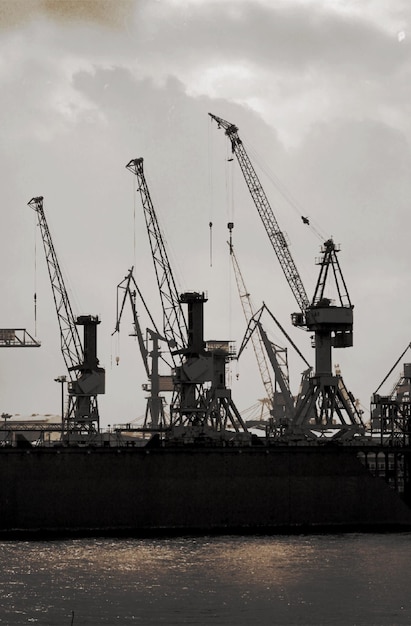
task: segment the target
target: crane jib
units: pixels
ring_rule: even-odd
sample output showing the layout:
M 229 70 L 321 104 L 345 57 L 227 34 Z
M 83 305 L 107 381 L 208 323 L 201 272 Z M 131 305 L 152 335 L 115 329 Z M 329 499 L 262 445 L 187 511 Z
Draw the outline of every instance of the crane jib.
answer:
M 210 113 L 210 117 L 216 121 L 219 127 L 224 128 L 226 134 L 231 142 L 232 150 L 236 157 L 240 166 L 245 180 L 253 200 L 278 259 L 284 274 L 302 313 L 306 313 L 305 312 L 310 303 L 303 284 L 288 247 L 285 237 L 278 224 L 273 211 L 255 170 L 238 135 L 238 128 L 234 125 Z

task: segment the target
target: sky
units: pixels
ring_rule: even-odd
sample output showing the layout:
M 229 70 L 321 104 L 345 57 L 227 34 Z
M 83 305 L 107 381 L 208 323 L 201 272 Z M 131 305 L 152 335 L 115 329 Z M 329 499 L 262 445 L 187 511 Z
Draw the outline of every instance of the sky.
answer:
M 41 348 L 3 348 L 0 352 L 1 411 L 16 416 L 60 414 L 60 387 L 53 379 L 67 373 L 60 348 L 59 328 L 36 214 L 27 204 L 33 196 L 44 196 L 44 210 L 75 315 L 99 315 L 98 357 L 106 372 L 106 395 L 98 397 L 102 426 L 129 422 L 144 415 L 146 402 L 142 385 L 147 381 L 132 327 L 131 307 L 124 310 L 119 333 L 113 334 L 117 319 L 116 288 L 134 265 L 134 277 L 157 324 L 162 326 L 158 291 L 136 178 L 124 167 L 132 158 L 144 157 L 144 171 L 169 254 L 171 266 L 179 291 L 205 291 L 205 339 L 234 340 L 238 350 L 246 328 L 228 252 L 228 222 L 234 222 L 233 242 L 243 278 L 257 311 L 264 301 L 310 363 L 315 361 L 309 333 L 291 327 L 290 316 L 298 308 L 223 132 L 209 117 L 209 112 L 235 124 L 271 204 L 309 297 L 314 294 L 322 243 L 331 236 L 341 247 L 338 257 L 354 310 L 354 347 L 333 351 L 333 364 L 339 366 L 346 385 L 368 416 L 370 398 L 410 342 L 411 112 L 411 6 L 404 0 L 0 0 L 0 163 L 2 182 L 0 266 L 2 291 L 1 328 L 24 328 L 41 342 Z M 242 412 L 258 403 L 265 393 L 250 343 L 239 360 L 230 362 L 227 374 L 236 407 Z M 288 348 L 291 386 L 296 394 L 304 364 L 269 317 L 262 322 L 273 342 Z M 401 360 L 386 384 L 386 393 L 401 373 Z M 150 326 L 141 304 L 137 304 L 142 329 Z

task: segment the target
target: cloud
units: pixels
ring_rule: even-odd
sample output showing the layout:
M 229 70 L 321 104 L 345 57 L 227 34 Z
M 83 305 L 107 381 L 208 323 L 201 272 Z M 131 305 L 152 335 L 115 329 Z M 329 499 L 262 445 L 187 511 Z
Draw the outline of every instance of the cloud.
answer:
M 136 4 L 133 0 L 89 0 L 29 0 L 2 0 L 0 7 L 0 28 L 7 29 L 16 28 L 37 18 L 42 17 L 62 23 L 73 22 L 89 22 L 113 29 L 124 28 L 127 21 L 133 16 Z
M 277 128 L 284 143 L 289 146 L 297 146 L 314 123 L 321 120 L 350 115 L 357 120 L 369 115 L 399 128 L 408 127 L 410 116 L 397 105 L 409 102 L 410 67 L 407 42 L 398 45 L 397 37 L 383 29 L 384 23 L 370 20 L 367 12 L 358 14 L 350 3 L 351 10 L 341 13 L 342 5 L 337 2 L 329 6 L 321 2 L 227 2 L 216 5 L 205 3 L 125 3 L 123 8 L 129 18 L 124 22 L 125 30 L 104 36 L 104 22 L 85 19 L 94 5 L 97 14 L 104 13 L 104 3 L 61 2 L 49 10 L 41 3 L 36 3 L 24 33 L 15 31 L 3 38 L 1 74 L 6 83 L 12 67 L 14 76 L 12 89 L 16 89 L 15 73 L 24 72 L 33 108 L 36 90 L 42 89 L 44 98 L 50 97 L 61 123 L 56 129 L 72 128 L 71 122 L 81 115 L 99 115 L 72 87 L 74 74 L 85 71 L 93 72 L 97 68 L 121 67 L 132 72 L 137 79 L 147 78 L 162 86 L 171 76 L 181 82 L 188 95 L 224 98 L 252 109 L 271 126 Z M 59 14 L 58 6 L 67 15 L 80 15 L 83 4 L 85 16 L 78 20 L 58 21 L 58 31 L 48 22 L 39 21 L 39 16 Z M 33 64 L 37 64 L 32 75 L 48 73 L 48 81 L 34 86 L 27 76 Z M 30 41 L 30 55 L 24 53 Z M 117 2 L 108 5 L 117 8 Z
M 146 6 L 141 15 L 147 26 L 136 44 L 138 55 L 134 68 L 139 76 L 149 75 L 162 81 L 171 73 L 184 84 L 189 94 L 223 97 L 254 109 L 271 125 L 282 129 L 283 141 L 295 145 L 313 123 L 341 112 L 358 117 L 366 115 L 381 115 L 395 124 L 405 123 L 406 119 L 396 112 L 394 104 L 404 92 L 404 99 L 409 101 L 407 88 L 410 69 L 408 46 L 398 46 L 396 30 L 387 29 L 387 14 L 379 11 L 380 21 L 371 20 L 367 11 L 360 13 L 350 3 L 351 11 L 342 12 L 324 2 L 278 2 L 274 3 L 252 2 L 221 2 L 217 7 L 213 3 L 154 4 Z

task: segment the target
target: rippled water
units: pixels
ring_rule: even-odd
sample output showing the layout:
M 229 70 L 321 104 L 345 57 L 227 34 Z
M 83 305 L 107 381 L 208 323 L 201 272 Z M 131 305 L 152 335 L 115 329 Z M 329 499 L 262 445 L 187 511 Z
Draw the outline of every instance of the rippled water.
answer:
M 385 625 L 411 625 L 411 534 L 368 535 L 249 537 L 191 537 L 163 539 L 81 539 L 44 542 L 0 542 L 1 569 L 0 574 L 0 624 L 71 625 L 74 611 L 74 626 L 97 624 L 126 625 L 130 624 L 261 625 Z

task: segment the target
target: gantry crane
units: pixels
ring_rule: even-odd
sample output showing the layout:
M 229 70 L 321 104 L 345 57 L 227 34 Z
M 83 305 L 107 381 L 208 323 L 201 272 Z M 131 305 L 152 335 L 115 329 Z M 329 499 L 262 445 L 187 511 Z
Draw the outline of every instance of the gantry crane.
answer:
M 309 384 L 303 384 L 304 394 L 298 399 L 293 427 L 297 432 L 299 428 L 316 429 L 322 431 L 331 427 L 338 428 L 353 433 L 363 429 L 361 416 L 343 382 L 341 376 L 333 375 L 331 365 L 332 347 L 340 348 L 352 345 L 353 308 L 349 299 L 336 254 L 339 250 L 331 239 L 324 243 L 320 274 L 312 302 L 308 298 L 301 278 L 290 252 L 284 235 L 280 229 L 268 199 L 240 138 L 236 126 L 210 113 L 210 117 L 223 129 L 231 144 L 231 148 L 238 161 L 253 200 L 289 285 L 300 308 L 300 312 L 292 315 L 293 324 L 315 333 L 316 367 L 314 376 L 309 379 Z M 324 296 L 324 291 L 330 268 L 332 268 L 337 287 L 339 301 L 338 306 Z
M 43 204 L 43 196 L 31 198 L 28 205 L 36 211 L 40 228 L 58 321 L 60 329 L 61 349 L 70 379 L 68 386 L 69 402 L 64 418 L 63 432 L 69 442 L 79 437 L 89 437 L 95 435 L 99 430 L 99 417 L 97 395 L 105 393 L 105 370 L 99 366 L 97 355 L 97 327 L 100 322 L 97 316 L 86 315 L 74 317 L 72 309 L 46 219 Z M 82 345 L 77 327 L 84 326 L 84 339 Z M 62 382 L 63 377 L 59 377 L 58 381 Z
M 163 330 L 175 365 L 173 378 L 175 394 L 170 407 L 171 428 L 176 432 L 176 427 L 194 426 L 201 429 L 210 428 L 213 432 L 224 433 L 229 422 L 236 431 L 247 429 L 231 398 L 231 393 L 225 383 L 225 370 L 227 360 L 233 356 L 229 348 L 229 342 L 209 342 L 208 346 L 204 340 L 203 306 L 207 299 L 204 293 L 192 292 L 178 293 L 161 231 L 145 177 L 142 157 L 130 161 L 125 167 L 137 177 L 139 191 L 142 203 L 163 311 Z M 188 308 L 187 322 L 182 309 L 182 304 L 186 304 Z
M 120 332 L 120 324 L 125 305 L 127 298 L 129 299 L 132 311 L 134 331 L 133 336 L 137 337 L 141 355 L 149 383 L 143 385 L 143 389 L 151 394 L 147 397 L 147 403 L 144 424 L 144 428 L 150 428 L 156 430 L 165 426 L 164 403 L 164 398 L 160 396 L 160 391 L 170 390 L 170 377 L 159 375 L 159 360 L 161 356 L 159 342 L 165 340 L 158 331 L 154 321 L 133 275 L 133 266 L 125 278 L 117 285 L 117 317 L 115 329 L 113 334 Z M 149 337 L 152 342 L 152 349 L 149 351 L 147 347 L 148 342 L 144 339 L 142 330 L 139 322 L 136 305 L 136 301 L 137 293 L 143 305 L 155 330 L 147 328 L 146 330 Z M 121 301 L 121 305 L 119 308 L 119 293 L 123 290 L 123 297 Z M 151 369 L 150 367 L 148 357 L 151 356 Z

